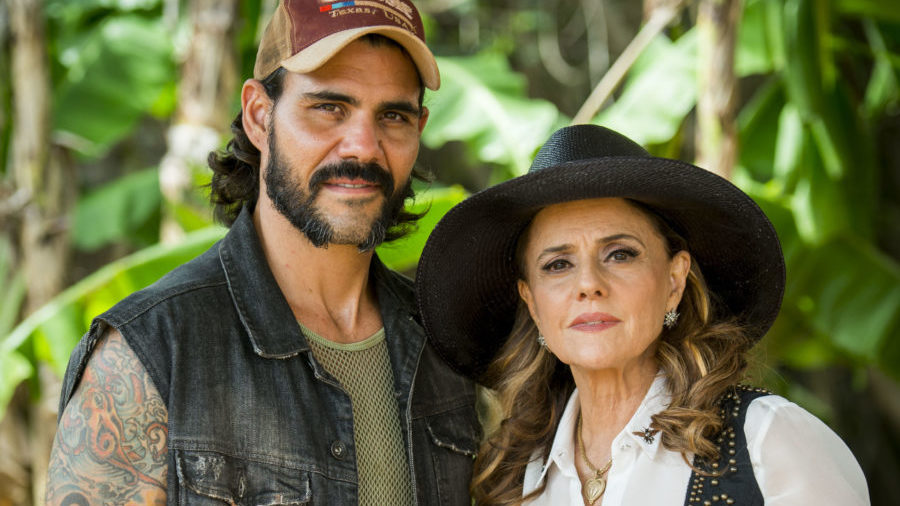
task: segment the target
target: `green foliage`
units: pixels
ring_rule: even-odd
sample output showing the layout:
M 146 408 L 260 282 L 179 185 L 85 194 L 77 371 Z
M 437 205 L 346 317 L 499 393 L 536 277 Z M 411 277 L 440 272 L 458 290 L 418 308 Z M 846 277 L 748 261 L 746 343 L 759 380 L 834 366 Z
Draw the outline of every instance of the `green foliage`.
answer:
M 30 377 L 34 372 L 34 367 L 31 361 L 20 353 L 14 350 L 10 350 L 0 347 L 0 419 L 2 419 L 9 403 L 16 389 L 20 383 Z
M 83 250 L 92 250 L 113 242 L 131 238 L 133 242 L 143 242 L 134 238 L 137 230 L 154 216 L 158 217 L 162 198 L 160 193 L 158 171 L 154 168 L 134 173 L 118 179 L 83 197 L 79 201 L 75 211 L 72 239 L 75 246 Z
M 5 335 L 14 327 L 25 296 L 26 285 L 23 272 L 14 270 L 12 259 L 13 252 L 12 246 L 6 237 L 0 236 L 0 335 Z
M 60 83 L 55 87 L 53 119 L 55 129 L 66 138 L 69 144 L 84 155 L 96 157 L 105 153 L 111 145 L 131 133 L 138 119 L 152 111 L 157 114 L 168 115 L 174 106 L 171 85 L 175 78 L 175 67 L 172 55 L 171 36 L 159 21 L 150 20 L 137 15 L 127 14 L 107 17 L 86 33 L 77 33 L 58 42 L 61 63 L 65 66 L 65 73 Z
M 431 112 L 428 125 L 423 134 L 422 140 L 428 147 L 437 148 L 450 141 L 463 141 L 477 160 L 506 167 L 503 179 L 526 172 L 536 151 L 552 132 L 566 121 L 554 105 L 545 101 L 526 98 L 523 75 L 512 72 L 504 56 L 490 52 L 468 57 L 438 58 L 442 79 L 440 93 L 430 96 L 427 104 Z
M 750 193 L 773 221 L 785 252 L 788 276 L 782 312 L 764 342 L 771 358 L 800 369 L 817 369 L 833 363 L 842 363 L 863 368 L 873 363 L 894 376 L 900 376 L 900 349 L 892 345 L 900 336 L 900 266 L 879 252 L 869 243 L 843 230 L 836 236 L 821 244 L 811 244 L 802 237 L 789 201 L 785 203 L 773 200 L 764 187 L 750 183 L 745 185 Z
M 47 0 L 45 8 L 48 16 L 59 20 L 68 25 L 80 24 L 86 18 L 98 12 L 109 11 L 125 12 L 157 9 L 160 5 L 162 0 Z
M 469 194 L 459 186 L 434 189 L 423 192 L 419 192 L 415 204 L 408 208 L 413 212 L 420 213 L 427 210 L 427 214 L 420 219 L 416 230 L 407 236 L 392 242 L 381 245 L 377 250 L 379 258 L 390 268 L 400 271 L 408 271 L 415 268 L 428 237 L 440 218 L 455 205 L 460 202 Z
M 747 11 L 761 10 L 769 14 L 752 18 L 769 26 L 750 26 L 757 34 L 783 31 L 784 55 L 778 56 L 767 42 L 780 37 L 752 37 L 759 46 L 743 48 L 762 62 L 768 54 L 775 70 L 767 84 L 759 89 L 740 115 L 740 163 L 734 180 L 760 202 L 773 220 L 784 245 L 788 276 L 783 312 L 765 341 L 771 359 L 799 368 L 818 368 L 838 362 L 863 369 L 873 363 L 896 378 L 900 378 L 900 358 L 896 344 L 900 334 L 900 265 L 878 251 L 873 241 L 877 214 L 879 166 L 878 151 L 872 139 L 872 121 L 883 108 L 898 101 L 895 68 L 878 24 L 870 18 L 863 21 L 871 47 L 866 48 L 874 63 L 862 102 L 845 80 L 836 79 L 836 68 L 858 61 L 860 47 L 832 45 L 839 14 L 851 8 L 859 14 L 865 2 L 838 2 L 837 6 L 813 0 L 790 0 L 783 3 L 765 0 L 748 3 Z M 777 66 L 777 60 L 791 63 Z
M 896 24 L 900 24 L 900 3 L 882 0 L 835 0 L 836 9 L 844 14 L 869 18 L 876 19 Z
M 0 235 L 0 335 L 7 335 L 16 323 L 25 295 L 25 282 L 23 274 L 14 270 L 12 260 L 12 246 L 6 237 Z M 2 419 L 5 408 L 14 391 L 21 381 L 30 376 L 34 370 L 31 360 L 15 350 L 6 350 L 0 341 L 0 419 Z
M 783 68 L 784 62 L 784 34 L 780 28 L 782 11 L 778 5 L 772 2 L 760 1 L 749 1 L 745 6 L 739 30 L 735 58 L 735 73 L 742 76 L 767 73 Z
M 872 117 L 890 107 L 896 107 L 900 101 L 900 89 L 896 69 L 898 65 L 897 57 L 889 52 L 883 35 L 875 22 L 867 18 L 864 22 L 864 29 L 872 47 L 875 63 L 869 83 L 867 87 L 864 101 L 866 115 Z
M 792 264 L 792 289 L 800 293 L 789 292 L 792 301 L 801 301 L 808 297 L 815 303 L 809 308 L 809 320 L 817 333 L 828 335 L 836 346 L 864 363 L 875 362 L 896 373 L 899 356 L 889 357 L 882 354 L 886 341 L 897 334 L 900 315 L 900 270 L 896 264 L 879 253 L 868 243 L 852 237 L 840 237 L 819 248 L 809 250 Z M 822 276 L 823 271 L 830 274 L 826 277 Z
M 32 356 L 47 363 L 61 376 L 64 371 L 69 354 L 83 333 L 87 331 L 93 317 L 103 312 L 130 293 L 150 285 L 167 272 L 195 257 L 207 249 L 224 234 L 224 230 L 216 226 L 187 235 L 183 242 L 173 246 L 156 245 L 109 264 L 66 290 L 19 324 L 0 344 L 0 363 L 14 365 L 0 369 L 0 386 L 13 387 L 33 373 L 33 367 L 23 367 L 22 357 Z M 9 399 L 12 389 L 0 389 L 0 419 Z
M 674 42 L 663 36 L 656 38 L 635 63 L 619 99 L 614 103 L 600 112 L 593 122 L 620 132 L 641 144 L 661 144 L 672 139 L 680 129 L 686 117 L 694 107 L 697 97 L 696 50 L 696 35 L 693 30 Z

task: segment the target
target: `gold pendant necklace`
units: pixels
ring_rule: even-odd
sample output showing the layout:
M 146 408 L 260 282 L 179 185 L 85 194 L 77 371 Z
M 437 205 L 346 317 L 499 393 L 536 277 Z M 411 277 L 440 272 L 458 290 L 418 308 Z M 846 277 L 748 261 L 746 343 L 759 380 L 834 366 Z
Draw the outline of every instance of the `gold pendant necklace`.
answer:
M 582 417 L 580 412 L 576 429 L 577 434 L 578 448 L 581 453 L 583 461 L 590 471 L 594 473 L 593 477 L 586 480 L 584 488 L 584 494 L 589 504 L 593 505 L 603 494 L 605 490 L 607 482 L 603 475 L 610 469 L 612 462 L 611 458 L 602 469 L 597 469 L 590 461 L 587 456 L 582 434 Z

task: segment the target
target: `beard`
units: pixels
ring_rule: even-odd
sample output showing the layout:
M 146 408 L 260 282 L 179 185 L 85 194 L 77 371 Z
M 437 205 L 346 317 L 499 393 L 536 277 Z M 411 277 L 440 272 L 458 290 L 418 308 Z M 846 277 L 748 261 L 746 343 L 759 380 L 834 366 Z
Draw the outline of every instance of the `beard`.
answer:
M 371 251 L 383 242 L 388 230 L 397 223 L 397 218 L 403 210 L 405 198 L 410 193 L 411 177 L 400 191 L 394 193 L 394 181 L 389 172 L 376 163 L 363 163 L 348 161 L 325 165 L 315 170 L 306 189 L 291 178 L 291 172 L 278 153 L 275 131 L 271 128 L 269 136 L 270 155 L 265 174 L 266 192 L 275 209 L 281 214 L 316 247 L 325 248 L 330 244 L 352 244 L 357 246 L 360 252 Z M 380 210 L 367 229 L 360 230 L 356 227 L 337 227 L 315 203 L 325 181 L 336 178 L 359 179 L 379 185 L 385 198 Z M 350 208 L 360 204 L 349 202 Z M 359 219 L 365 218 L 361 213 Z

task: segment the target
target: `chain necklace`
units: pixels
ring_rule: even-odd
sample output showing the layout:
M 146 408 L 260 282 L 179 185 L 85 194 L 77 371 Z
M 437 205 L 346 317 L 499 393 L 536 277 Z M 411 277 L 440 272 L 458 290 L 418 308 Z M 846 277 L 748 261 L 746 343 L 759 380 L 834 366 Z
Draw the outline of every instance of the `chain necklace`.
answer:
M 587 456 L 582 434 L 582 417 L 580 412 L 579 414 L 576 430 L 577 434 L 578 449 L 580 450 L 583 462 L 594 475 L 586 480 L 584 488 L 584 494 L 589 504 L 593 505 L 603 494 L 605 490 L 607 482 L 603 475 L 610 469 L 612 462 L 612 457 L 601 469 L 597 469 L 590 461 Z

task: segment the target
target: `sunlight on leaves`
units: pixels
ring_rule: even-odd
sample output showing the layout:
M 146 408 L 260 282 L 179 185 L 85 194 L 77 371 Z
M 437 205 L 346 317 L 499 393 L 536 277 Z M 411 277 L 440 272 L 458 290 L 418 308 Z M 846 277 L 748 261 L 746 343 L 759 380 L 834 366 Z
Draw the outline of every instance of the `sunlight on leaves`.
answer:
M 551 102 L 527 98 L 524 77 L 512 71 L 504 56 L 492 53 L 485 53 L 469 57 L 438 57 L 442 78 L 441 92 L 431 95 L 426 104 L 431 112 L 428 125 L 423 133 L 422 140 L 429 147 L 435 149 L 450 141 L 463 141 L 479 161 L 511 166 L 514 175 L 520 175 L 527 171 L 535 152 L 554 130 L 567 122 Z

